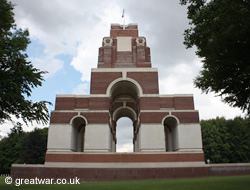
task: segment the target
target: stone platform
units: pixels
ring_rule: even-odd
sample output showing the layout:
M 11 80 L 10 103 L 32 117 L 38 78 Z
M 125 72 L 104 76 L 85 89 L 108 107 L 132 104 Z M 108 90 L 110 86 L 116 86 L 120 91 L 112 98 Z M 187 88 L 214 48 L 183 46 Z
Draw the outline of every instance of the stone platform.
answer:
M 63 178 L 68 179 L 76 177 L 80 178 L 80 181 L 111 181 L 134 180 L 166 179 L 200 177 L 219 176 L 242 175 L 250 175 L 250 164 L 205 164 L 203 153 L 133 153 L 129 153 L 91 154 L 77 153 L 73 154 L 65 153 L 46 153 L 46 161 L 44 165 L 31 165 L 27 164 L 22 165 L 18 164 L 13 164 L 11 168 L 11 177 L 15 178 L 34 178 L 36 177 L 41 179 L 46 178 Z

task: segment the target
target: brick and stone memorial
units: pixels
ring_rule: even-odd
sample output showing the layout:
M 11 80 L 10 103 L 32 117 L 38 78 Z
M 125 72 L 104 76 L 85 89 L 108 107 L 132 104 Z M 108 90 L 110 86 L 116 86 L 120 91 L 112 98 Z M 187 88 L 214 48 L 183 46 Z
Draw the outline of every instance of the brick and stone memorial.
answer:
M 201 127 L 199 121 L 199 114 L 194 105 L 193 94 L 159 94 L 158 75 L 158 69 L 152 67 L 150 49 L 147 45 L 146 37 L 139 36 L 138 24 L 130 24 L 124 27 L 118 24 L 111 24 L 110 36 L 103 38 L 102 45 L 99 49 L 97 68 L 91 69 L 90 95 L 56 95 L 55 109 L 51 113 L 46 156 L 44 165 L 21 165 L 13 164 L 11 172 L 13 177 L 32 177 L 36 176 L 41 178 L 50 177 L 57 178 L 61 177 L 70 178 L 77 176 L 83 181 L 151 179 L 207 176 L 211 174 L 209 167 L 206 167 L 202 147 Z M 121 117 L 129 117 L 133 123 L 133 152 L 121 153 L 116 152 L 117 136 L 116 130 L 117 122 Z

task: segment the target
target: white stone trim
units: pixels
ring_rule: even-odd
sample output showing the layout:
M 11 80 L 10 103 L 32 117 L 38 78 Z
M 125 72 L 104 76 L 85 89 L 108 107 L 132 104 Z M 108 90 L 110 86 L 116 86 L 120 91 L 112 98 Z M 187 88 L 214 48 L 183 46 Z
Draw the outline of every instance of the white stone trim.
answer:
M 162 94 L 164 95 L 160 95 L 158 96 L 163 98 L 166 97 L 193 97 L 193 94 Z
M 83 98 L 100 97 L 108 97 L 108 95 L 106 94 L 98 94 L 84 95 L 68 94 L 60 94 L 55 96 L 58 98 Z M 155 97 L 164 98 L 181 97 L 193 97 L 193 94 L 171 94 L 167 95 L 151 94 L 141 94 L 140 98 L 141 97 Z M 122 76 L 123 77 L 118 79 L 122 80 L 126 80 L 131 78 L 127 78 L 127 71 L 123 71 Z
M 68 94 L 62 94 L 60 95 L 56 95 L 56 98 L 85 98 L 100 97 L 109 97 L 105 94 L 96 94 L 86 95 L 82 95 Z
M 167 115 L 162 119 L 162 123 L 161 121 L 162 125 L 164 125 L 164 120 L 168 118 L 172 118 L 176 119 L 177 123 L 178 126 L 180 123 L 179 119 L 175 116 L 173 115 Z
M 140 112 L 170 112 L 170 116 L 172 113 L 173 112 L 198 112 L 198 110 L 177 110 L 173 108 L 163 108 L 165 109 L 155 110 L 140 110 Z
M 88 110 L 84 109 L 82 110 L 78 109 L 76 110 L 51 110 L 51 112 L 56 112 L 61 113 L 59 112 L 64 113 L 78 113 L 79 116 L 80 114 L 81 113 L 86 113 L 84 112 L 91 113 L 109 113 L 109 110 Z
M 98 153 L 94 153 L 78 152 L 69 152 L 71 153 L 62 151 L 61 152 L 55 151 L 47 151 L 46 154 L 87 154 L 87 155 L 89 154 L 94 155 L 92 154 L 104 155 L 111 154 L 109 155 L 119 154 L 123 155 L 124 154 L 132 154 L 130 155 L 137 154 L 148 154 L 146 155 L 154 154 L 152 155 L 157 154 L 181 154 L 185 153 L 186 154 L 190 154 L 203 153 L 203 151 L 193 153 L 191 152 L 182 152 L 178 151 L 166 152 L 167 151 L 161 152 L 108 152 Z M 90 123 L 89 125 L 91 125 Z M 94 125 L 93 123 L 92 125 Z M 159 123 L 158 124 L 159 126 Z
M 122 71 L 131 72 L 158 72 L 158 69 L 156 68 L 93 68 L 92 67 L 91 72 L 124 72 Z
M 109 37 L 104 37 L 103 39 L 104 47 L 107 46 L 111 47 L 113 42 L 113 39 Z M 110 40 L 109 41 L 109 42 L 106 41 Z
M 145 43 L 146 41 L 144 37 L 140 37 L 136 38 L 136 45 L 139 46 L 145 46 Z M 140 44 L 139 40 L 143 40 L 142 41 Z
M 77 118 L 82 118 L 85 122 L 86 126 L 88 123 L 87 119 L 83 116 L 79 114 L 76 116 L 72 117 L 72 119 L 70 121 L 70 125 L 72 125 L 74 119 Z
M 131 162 L 119 163 L 115 162 L 107 163 L 98 163 L 92 162 L 94 163 L 88 162 L 89 163 L 71 162 L 72 163 L 66 162 L 45 162 L 44 166 L 49 167 L 62 167 L 87 168 L 155 168 L 174 167 L 198 167 L 205 166 L 205 162 L 199 162 L 201 161 L 197 162 Z

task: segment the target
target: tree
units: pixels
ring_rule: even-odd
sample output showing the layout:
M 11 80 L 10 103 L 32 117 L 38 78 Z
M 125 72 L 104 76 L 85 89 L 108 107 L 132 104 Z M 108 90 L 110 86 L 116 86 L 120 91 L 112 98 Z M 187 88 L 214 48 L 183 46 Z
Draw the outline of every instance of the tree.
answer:
M 31 95 L 33 87 L 34 88 L 42 85 L 43 77 L 41 76 L 47 72 L 37 70 L 27 59 L 29 57 L 25 52 L 27 47 L 30 42 L 29 37 L 28 39 L 29 34 L 28 30 L 17 29 L 15 23 L 13 9 L 14 9 L 14 5 L 6 0 L 1 0 L 0 3 L 0 73 L 0 123 L 2 123 L 6 120 L 11 120 L 11 116 L 13 115 L 17 118 L 21 118 L 25 123 L 35 121 L 43 123 L 47 123 L 49 119 L 49 114 L 48 109 L 46 104 L 52 104 L 46 101 L 34 102 L 28 99 Z
M 45 160 L 45 155 L 47 148 L 47 144 L 48 128 L 41 129 L 37 129 L 36 127 L 36 129 L 28 134 L 24 140 L 22 144 L 21 157 L 21 163 L 32 164 L 43 164 Z
M 4 138 L 0 141 L 0 173 L 3 174 L 9 174 L 10 172 L 10 170 L 11 164 L 16 163 L 20 163 L 20 151 L 22 148 L 22 143 L 27 133 L 23 132 L 20 122 L 19 124 L 15 126 L 11 129 L 11 133 L 7 135 L 9 136 Z
M 197 49 L 196 54 L 203 59 L 203 69 L 194 81 L 195 86 L 199 88 L 205 93 L 212 92 L 219 96 L 221 96 L 223 101 L 234 107 L 238 107 L 243 111 L 250 113 L 250 52 L 250 1 L 248 0 L 195 0 L 180 0 L 180 4 L 184 5 L 188 4 L 188 17 L 191 27 L 184 32 L 184 43 L 188 49 L 196 45 Z
M 217 118 L 216 119 L 204 120 L 201 121 L 202 138 L 203 144 L 203 149 L 205 157 L 205 160 L 209 159 L 213 163 L 235 163 L 250 162 L 250 118 L 244 118 L 236 117 L 233 119 L 226 120 L 225 118 Z
M 22 126 L 19 122 L 17 126 L 16 124 L 11 130 L 11 131 L 6 138 L 5 136 L 0 142 L 0 173 L 3 174 L 9 174 L 10 172 L 10 168 L 13 163 L 20 164 L 42 164 L 44 163 L 47 144 L 48 128 L 38 129 L 33 130 L 35 131 L 29 132 L 25 132 L 22 130 Z

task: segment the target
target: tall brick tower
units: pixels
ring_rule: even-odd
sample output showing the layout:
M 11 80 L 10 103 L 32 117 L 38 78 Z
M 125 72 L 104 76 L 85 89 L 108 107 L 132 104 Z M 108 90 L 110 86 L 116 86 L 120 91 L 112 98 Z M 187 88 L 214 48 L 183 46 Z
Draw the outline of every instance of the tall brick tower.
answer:
M 93 155 L 85 153 L 112 153 L 116 152 L 116 122 L 122 117 L 129 117 L 133 122 L 133 127 L 134 135 L 133 139 L 134 147 L 134 152 L 141 153 L 150 153 L 152 158 L 150 161 L 154 162 L 156 158 L 162 157 L 161 162 L 167 163 L 170 157 L 177 162 L 203 162 L 203 156 L 200 125 L 198 111 L 194 110 L 193 95 L 159 95 L 158 82 L 158 70 L 151 67 L 151 61 L 150 48 L 147 47 L 146 38 L 138 36 L 138 28 L 137 24 L 130 24 L 124 28 L 120 25 L 116 24 L 111 25 L 110 37 L 104 37 L 102 43 L 102 47 L 99 48 L 98 67 L 91 70 L 91 84 L 90 95 L 57 95 L 55 109 L 51 114 L 51 120 L 48 139 L 48 148 L 46 158 L 46 164 L 52 164 L 58 162 L 77 162 L 80 151 L 84 160 Z M 117 154 L 109 154 L 113 160 Z M 82 160 L 80 164 L 87 163 Z M 64 156 L 59 155 L 60 151 Z M 103 156 L 99 154 L 99 159 Z M 135 154 L 131 153 L 137 159 Z

